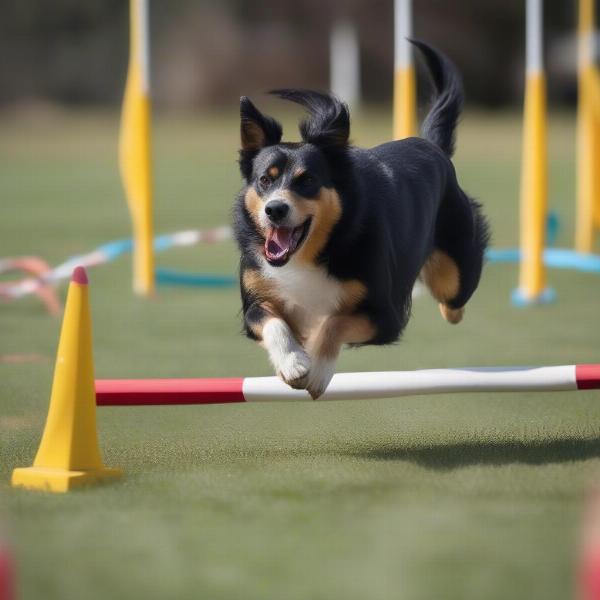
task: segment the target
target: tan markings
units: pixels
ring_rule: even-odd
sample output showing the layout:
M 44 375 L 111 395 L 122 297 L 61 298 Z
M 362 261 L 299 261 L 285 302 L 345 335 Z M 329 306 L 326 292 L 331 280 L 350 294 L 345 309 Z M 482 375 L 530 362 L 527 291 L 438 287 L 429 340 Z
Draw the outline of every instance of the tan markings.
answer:
M 264 310 L 266 314 L 262 320 L 258 322 L 254 322 L 247 324 L 259 340 L 262 340 L 263 334 L 263 329 L 268 320 L 275 317 L 279 317 L 276 307 L 268 301 L 264 301 L 260 303 L 260 307 Z
M 275 166 L 273 166 L 268 169 L 268 174 L 274 179 L 276 179 L 279 175 L 279 168 Z
M 329 360 L 336 359 L 343 344 L 365 343 L 371 340 L 376 334 L 376 329 L 372 322 L 368 318 L 363 316 L 342 315 L 340 316 L 333 316 L 326 319 L 314 337 L 309 343 L 311 349 L 315 356 Z
M 247 191 L 244 198 L 245 206 L 255 223 L 260 229 L 260 220 L 259 216 L 262 209 L 262 200 L 253 187 L 250 187 Z
M 246 269 L 243 274 L 242 281 L 244 289 L 255 297 L 260 303 L 261 308 L 268 314 L 269 318 L 276 317 L 284 319 L 298 340 L 302 338 L 298 325 L 298 320 L 293 311 L 286 310 L 284 303 L 278 294 L 276 287 L 272 280 L 263 276 L 260 271 L 252 269 Z M 266 317 L 263 322 L 251 325 L 251 328 L 257 337 L 262 338 L 262 328 L 266 321 Z
M 444 319 L 448 322 L 452 324 L 458 324 L 462 320 L 464 313 L 465 308 L 463 306 L 459 309 L 453 309 L 441 303 L 440 302 L 439 307 L 440 311 Z
M 357 280 L 343 281 L 341 285 L 342 291 L 342 300 L 340 304 L 340 312 L 352 312 L 361 301 L 365 298 L 367 291 L 366 285 Z
M 294 178 L 298 178 L 305 174 L 306 172 L 303 168 L 299 167 L 293 172 L 293 176 Z
M 322 251 L 326 244 L 333 228 L 340 218 L 342 213 L 341 202 L 339 196 L 335 190 L 322 187 L 317 197 L 313 200 L 303 200 L 297 205 L 301 212 L 305 212 L 306 216 L 312 216 L 313 220 L 307 238 L 297 253 L 298 260 L 305 263 L 314 264 L 318 254 Z
M 254 121 L 243 119 L 241 125 L 241 138 L 242 148 L 245 150 L 258 150 L 265 146 L 266 139 L 265 134 L 262 128 Z
M 244 271 L 242 279 L 244 289 L 261 301 L 267 301 L 277 305 L 281 303 L 272 281 L 264 277 L 258 270 L 252 269 L 248 269 Z
M 437 300 L 443 303 L 450 301 L 457 296 L 460 288 L 460 274 L 457 266 L 454 260 L 443 251 L 435 250 L 430 256 L 424 266 L 422 272 L 423 278 L 431 293 Z

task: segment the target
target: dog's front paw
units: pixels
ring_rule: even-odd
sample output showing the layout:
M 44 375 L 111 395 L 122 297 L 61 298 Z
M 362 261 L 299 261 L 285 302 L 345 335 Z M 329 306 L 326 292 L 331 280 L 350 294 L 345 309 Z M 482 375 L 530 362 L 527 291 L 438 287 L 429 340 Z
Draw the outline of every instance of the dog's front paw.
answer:
M 280 378 L 291 387 L 297 389 L 304 389 L 306 388 L 309 371 L 311 367 L 311 360 L 308 354 L 302 350 L 296 350 L 287 354 L 282 360 L 277 369 L 277 373 Z
M 306 389 L 314 400 L 320 397 L 326 390 L 335 372 L 335 361 L 323 359 L 315 359 L 308 375 L 308 381 L 306 385 Z

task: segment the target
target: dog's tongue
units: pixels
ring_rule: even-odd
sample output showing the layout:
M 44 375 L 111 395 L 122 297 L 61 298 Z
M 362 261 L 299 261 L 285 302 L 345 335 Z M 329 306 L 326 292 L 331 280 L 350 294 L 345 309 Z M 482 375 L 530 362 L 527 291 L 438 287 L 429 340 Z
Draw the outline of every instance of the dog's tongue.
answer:
M 266 256 L 271 260 L 283 258 L 289 250 L 292 242 L 292 236 L 293 228 L 278 227 L 280 228 L 271 228 L 266 239 L 265 246 Z

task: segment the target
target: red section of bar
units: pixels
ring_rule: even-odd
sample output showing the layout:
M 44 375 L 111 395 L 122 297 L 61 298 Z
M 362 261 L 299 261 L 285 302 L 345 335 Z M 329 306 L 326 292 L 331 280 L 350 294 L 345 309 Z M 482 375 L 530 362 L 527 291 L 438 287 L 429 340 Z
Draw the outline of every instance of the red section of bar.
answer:
M 600 364 L 584 364 L 582 365 L 576 365 L 576 380 L 578 390 L 600 389 Z
M 245 401 L 242 390 L 244 378 L 203 378 L 201 379 L 154 379 L 132 380 L 96 380 L 96 397 L 98 406 L 131 406 L 154 405 L 179 405 L 233 403 Z

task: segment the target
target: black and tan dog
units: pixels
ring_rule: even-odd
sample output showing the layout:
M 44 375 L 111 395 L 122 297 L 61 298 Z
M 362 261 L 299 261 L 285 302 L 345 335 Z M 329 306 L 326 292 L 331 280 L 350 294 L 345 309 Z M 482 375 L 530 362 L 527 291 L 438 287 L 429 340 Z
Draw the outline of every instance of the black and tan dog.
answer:
M 386 143 L 370 149 L 357 148 L 349 144 L 350 121 L 347 106 L 332 96 L 304 90 L 279 90 L 272 93 L 305 107 L 310 115 L 300 124 L 301 143 L 283 143 L 281 124 L 260 112 L 245 96 L 241 100 L 241 138 L 240 165 L 245 184 L 234 206 L 234 228 L 241 253 L 240 280 L 246 335 L 263 343 L 278 375 L 292 387 L 307 389 L 314 399 L 323 394 L 334 373 L 336 360 L 342 345 L 390 344 L 398 339 L 409 319 L 413 286 L 419 274 L 440 304 L 441 315 L 451 324 L 461 321 L 465 305 L 478 285 L 488 233 L 479 205 L 460 189 L 450 158 L 454 148 L 454 132 L 464 96 L 458 71 L 447 58 L 422 42 L 414 42 L 424 55 L 436 89 L 436 97 L 422 127 L 422 137 Z

